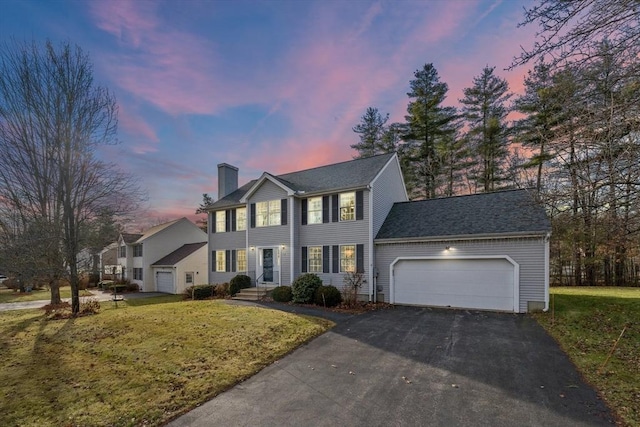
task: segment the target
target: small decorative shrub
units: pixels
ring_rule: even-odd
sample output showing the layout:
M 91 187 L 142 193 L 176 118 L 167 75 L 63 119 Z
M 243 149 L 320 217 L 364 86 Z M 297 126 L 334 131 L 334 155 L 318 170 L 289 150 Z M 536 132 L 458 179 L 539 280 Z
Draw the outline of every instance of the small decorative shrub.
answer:
M 272 290 L 272 294 L 271 295 L 274 301 L 279 302 L 288 302 L 292 300 L 292 291 L 290 286 L 278 286 Z
M 358 293 L 359 291 L 367 281 L 363 272 L 355 271 L 346 273 L 344 277 L 344 290 L 343 292 L 345 305 L 349 307 L 354 307 L 358 305 Z
M 224 298 L 228 296 L 229 296 L 230 290 L 229 292 L 230 287 L 229 283 L 223 283 L 215 286 L 215 294 L 217 297 Z
M 98 288 L 101 289 L 107 289 L 115 282 L 112 280 L 103 280 L 99 282 L 98 283 Z
M 292 284 L 292 301 L 295 303 L 309 303 L 313 302 L 315 291 L 322 285 L 322 281 L 316 274 L 310 273 L 305 273 L 296 278 Z
M 203 300 L 211 298 L 215 296 L 215 291 L 216 285 L 210 284 L 204 284 L 202 285 L 196 285 L 190 287 L 185 290 L 185 294 L 188 299 L 199 300 Z
M 334 286 L 329 285 L 327 286 L 320 286 L 316 291 L 314 297 L 314 303 L 321 306 L 328 307 L 332 307 L 336 306 L 342 302 L 342 296 L 340 291 Z
M 251 287 L 252 282 L 250 276 L 239 274 L 241 275 L 237 275 L 231 279 L 229 288 L 229 292 L 232 296 L 238 293 L 242 289 Z
M 96 314 L 99 312 L 100 308 L 100 304 L 98 300 L 91 298 L 86 300 L 80 304 L 80 315 Z
M 131 285 L 130 284 L 122 283 L 116 283 L 109 285 L 109 290 L 113 293 L 124 293 L 127 289 L 127 287 Z
M 126 288 L 125 288 L 127 292 L 139 292 L 140 290 L 140 288 L 138 284 L 134 283 L 128 283 L 127 285 L 126 283 Z

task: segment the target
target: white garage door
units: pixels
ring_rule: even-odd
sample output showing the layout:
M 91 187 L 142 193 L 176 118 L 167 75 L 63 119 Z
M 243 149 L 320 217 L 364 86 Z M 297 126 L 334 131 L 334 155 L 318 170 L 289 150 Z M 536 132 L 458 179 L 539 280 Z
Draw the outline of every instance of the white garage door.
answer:
M 157 291 L 160 292 L 170 293 L 174 294 L 173 277 L 173 272 L 157 272 L 156 281 L 157 287 Z
M 510 311 L 518 310 L 515 302 L 514 265 L 505 259 L 441 259 L 399 260 L 394 267 L 394 303 L 399 304 L 420 305 Z

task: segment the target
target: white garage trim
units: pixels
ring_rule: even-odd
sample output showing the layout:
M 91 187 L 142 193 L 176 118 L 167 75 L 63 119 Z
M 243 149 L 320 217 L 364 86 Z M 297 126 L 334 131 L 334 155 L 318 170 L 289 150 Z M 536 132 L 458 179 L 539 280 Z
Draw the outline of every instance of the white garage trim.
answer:
M 156 284 L 156 292 L 162 292 L 174 294 L 175 292 L 175 275 L 173 271 L 156 271 L 156 278 L 155 276 Z
M 463 260 L 467 259 L 472 260 L 477 260 L 504 259 L 513 265 L 514 276 L 513 281 L 514 285 L 513 312 L 520 312 L 519 305 L 519 264 L 507 255 L 494 255 L 478 256 L 470 255 L 468 256 L 418 256 L 398 257 L 391 263 L 389 268 L 390 280 L 390 303 L 395 305 L 395 277 L 394 272 L 395 266 L 399 261 L 416 260 Z

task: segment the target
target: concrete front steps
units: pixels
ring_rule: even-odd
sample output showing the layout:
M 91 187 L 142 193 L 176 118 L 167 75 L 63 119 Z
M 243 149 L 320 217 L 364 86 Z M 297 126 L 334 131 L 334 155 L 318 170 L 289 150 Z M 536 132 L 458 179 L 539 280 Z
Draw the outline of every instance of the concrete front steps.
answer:
M 265 286 L 252 287 L 242 289 L 231 299 L 242 300 L 246 300 L 255 301 L 260 300 L 266 296 L 275 286 L 269 285 Z

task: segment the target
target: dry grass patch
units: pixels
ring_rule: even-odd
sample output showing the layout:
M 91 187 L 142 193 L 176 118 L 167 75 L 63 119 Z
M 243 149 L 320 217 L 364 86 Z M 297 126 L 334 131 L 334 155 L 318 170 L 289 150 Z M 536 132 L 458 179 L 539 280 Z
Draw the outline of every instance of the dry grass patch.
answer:
M 0 356 L 4 365 L 0 375 L 0 425 L 42 426 L 47 425 L 157 425 L 207 400 L 286 354 L 304 342 L 326 331 L 332 324 L 325 320 L 300 316 L 262 308 L 235 306 L 219 301 L 197 301 L 150 304 L 148 300 L 146 305 L 130 306 L 123 302 L 117 310 L 106 303 L 100 314 L 81 318 L 53 321 L 46 321 L 41 311 L 23 311 L 0 313 Z
M 34 290 L 30 292 L 17 292 L 11 289 L 4 288 L 0 288 L 0 303 L 8 303 L 21 302 L 45 300 L 51 300 L 51 294 L 49 290 Z M 69 287 L 62 287 L 60 290 L 60 294 L 62 299 L 71 298 L 71 292 Z M 92 296 L 91 292 L 82 290 L 80 292 L 80 296 Z
M 550 312 L 533 314 L 535 318 L 557 341 L 589 382 L 600 391 L 609 406 L 615 411 L 623 425 L 636 426 L 640 425 L 640 288 L 574 287 L 551 288 L 551 303 Z

